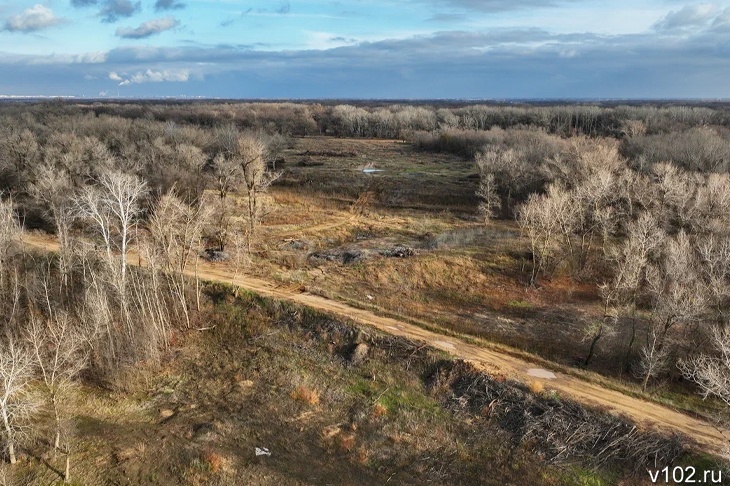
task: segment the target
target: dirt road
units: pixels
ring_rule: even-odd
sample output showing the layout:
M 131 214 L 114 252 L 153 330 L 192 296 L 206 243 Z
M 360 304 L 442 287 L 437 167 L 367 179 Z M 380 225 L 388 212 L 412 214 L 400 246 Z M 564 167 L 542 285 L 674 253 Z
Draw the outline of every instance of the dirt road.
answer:
M 278 286 L 262 279 L 245 276 L 232 277 L 222 265 L 201 262 L 198 267 L 198 276 L 205 280 L 232 284 L 264 296 L 293 302 L 350 319 L 390 334 L 416 341 L 421 341 L 471 363 L 491 374 L 498 373 L 525 383 L 535 380 L 535 376 L 550 375 L 533 363 L 505 353 L 470 343 L 456 337 L 446 336 L 409 323 L 386 317 L 336 301 L 290 288 Z M 546 389 L 553 389 L 584 404 L 601 407 L 626 416 L 642 426 L 666 433 L 679 432 L 693 440 L 705 450 L 717 454 L 728 444 L 728 440 L 711 424 L 660 405 L 629 396 L 577 377 L 556 372 L 554 378 L 541 378 Z M 55 240 L 35 234 L 25 234 L 22 241 L 35 248 L 50 251 L 57 250 L 58 246 Z M 136 263 L 138 258 L 130 258 L 129 262 Z M 188 272 L 193 276 L 193 269 Z

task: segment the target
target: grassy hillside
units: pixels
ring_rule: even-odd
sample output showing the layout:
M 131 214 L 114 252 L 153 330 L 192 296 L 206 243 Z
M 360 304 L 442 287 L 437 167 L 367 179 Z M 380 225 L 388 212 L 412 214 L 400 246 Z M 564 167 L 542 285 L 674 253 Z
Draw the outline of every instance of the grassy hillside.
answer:
M 648 434 L 626 434 L 632 426 L 610 415 L 586 410 L 542 391 L 537 383 L 527 387 L 478 373 L 467 364 L 445 359 L 444 355 L 398 338 L 382 336 L 320 314 L 248 295 L 234 297 L 228 288 L 213 285 L 205 290 L 209 298 L 194 330 L 176 334 L 170 355 L 158 366 L 141 364 L 112 377 L 105 388 L 83 388 L 72 444 L 72 477 L 74 484 L 278 484 L 494 484 L 564 485 L 569 484 L 632 484 L 644 481 L 644 469 L 655 457 L 662 464 L 689 460 L 676 440 Z M 44 444 L 31 442 L 19 467 L 5 470 L 20 484 L 48 484 L 58 480 L 61 459 L 33 452 L 49 450 Z M 255 456 L 256 447 L 269 449 L 271 455 Z

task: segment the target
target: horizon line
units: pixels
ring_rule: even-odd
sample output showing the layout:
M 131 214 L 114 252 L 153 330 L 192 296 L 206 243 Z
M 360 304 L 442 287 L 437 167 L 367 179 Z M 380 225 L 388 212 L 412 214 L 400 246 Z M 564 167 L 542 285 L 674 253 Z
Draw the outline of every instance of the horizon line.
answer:
M 220 97 L 183 95 L 171 96 L 137 96 L 133 97 L 115 96 L 95 96 L 91 97 L 74 95 L 10 95 L 0 94 L 0 101 L 46 101 L 50 100 L 65 101 L 88 101 L 99 102 L 170 101 L 263 102 L 334 102 L 338 101 L 349 102 L 447 102 L 506 103 L 553 102 L 599 102 L 603 103 L 618 102 L 680 102 L 705 103 L 712 102 L 717 103 L 730 102 L 730 97 L 726 98 L 710 97 L 706 98 L 698 97 L 592 97 L 546 97 L 472 98 L 403 98 L 395 97 L 391 98 L 327 97 L 316 98 L 299 97 L 260 97 L 256 98 L 236 97 Z

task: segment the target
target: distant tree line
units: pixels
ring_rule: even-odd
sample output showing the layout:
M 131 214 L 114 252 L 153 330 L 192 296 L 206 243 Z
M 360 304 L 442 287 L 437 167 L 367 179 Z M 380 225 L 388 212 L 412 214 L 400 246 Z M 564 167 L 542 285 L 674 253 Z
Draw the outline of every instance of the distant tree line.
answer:
M 53 117 L 93 113 L 97 116 L 105 115 L 134 120 L 169 122 L 208 128 L 232 123 L 241 129 L 255 129 L 295 136 L 328 135 L 348 137 L 403 138 L 412 132 L 452 130 L 487 131 L 493 128 L 532 128 L 563 136 L 581 135 L 615 137 L 631 134 L 633 124 L 640 123 L 647 135 L 675 132 L 702 126 L 730 127 L 730 111 L 725 104 L 681 105 L 664 103 L 624 104 L 512 104 L 424 103 L 342 102 L 151 102 L 51 102 L 31 104 L 5 104 L 0 109 L 4 114 L 35 118 L 42 123 Z

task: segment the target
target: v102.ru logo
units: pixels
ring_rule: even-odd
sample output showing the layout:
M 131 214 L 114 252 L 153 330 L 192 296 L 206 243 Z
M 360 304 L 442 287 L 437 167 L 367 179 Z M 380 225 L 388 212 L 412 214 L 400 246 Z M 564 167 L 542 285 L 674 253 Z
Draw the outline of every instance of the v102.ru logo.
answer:
M 667 467 L 660 470 L 648 470 L 649 476 L 652 483 L 657 484 L 722 484 L 723 478 L 723 472 L 719 470 L 709 470 L 697 471 L 695 467 L 690 466 L 682 467 L 678 466 L 673 468 Z

